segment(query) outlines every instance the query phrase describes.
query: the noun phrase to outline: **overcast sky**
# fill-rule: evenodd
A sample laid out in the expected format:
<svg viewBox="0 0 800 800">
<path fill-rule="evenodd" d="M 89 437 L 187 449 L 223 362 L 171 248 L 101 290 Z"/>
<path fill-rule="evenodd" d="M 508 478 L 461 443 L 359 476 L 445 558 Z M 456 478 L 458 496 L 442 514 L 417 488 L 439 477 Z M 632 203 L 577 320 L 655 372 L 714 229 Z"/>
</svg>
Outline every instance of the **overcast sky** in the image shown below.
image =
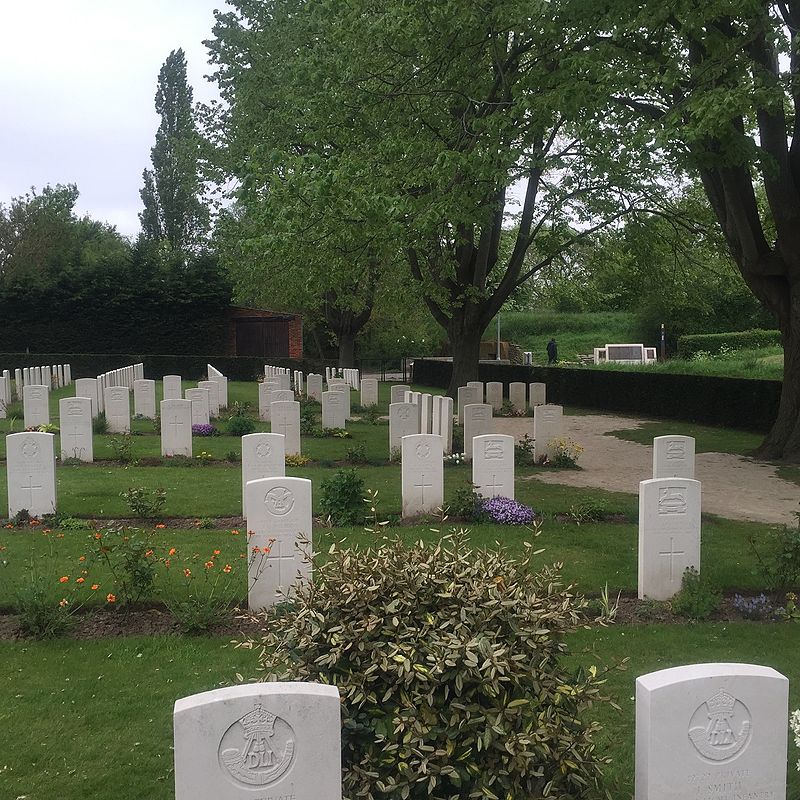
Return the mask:
<svg viewBox="0 0 800 800">
<path fill-rule="evenodd" d="M 189 79 L 196 101 L 214 97 L 213 86 L 203 78 L 210 70 L 202 41 L 211 37 L 214 8 L 225 9 L 225 0 L 29 0 L 23 3 L 0 0 L 0 203 L 46 184 L 76 183 L 80 192 L 76 210 L 112 224 L 123 234 L 134 237 L 139 229 L 141 175 L 148 162 L 159 120 L 153 105 L 159 69 L 172 49 L 185 49 Z"/>
</svg>

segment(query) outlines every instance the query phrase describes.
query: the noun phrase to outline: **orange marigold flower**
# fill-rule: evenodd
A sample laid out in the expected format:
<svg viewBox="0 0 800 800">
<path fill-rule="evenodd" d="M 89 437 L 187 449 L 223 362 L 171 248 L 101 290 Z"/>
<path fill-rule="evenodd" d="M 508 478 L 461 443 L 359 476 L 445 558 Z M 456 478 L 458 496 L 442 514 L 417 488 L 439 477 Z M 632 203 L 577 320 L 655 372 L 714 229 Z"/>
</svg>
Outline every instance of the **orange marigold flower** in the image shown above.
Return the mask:
<svg viewBox="0 0 800 800">
<path fill-rule="evenodd" d="M 86 559 L 85 555 L 78 558 L 79 562 L 84 562 Z"/>
<path fill-rule="evenodd" d="M 232 568 L 229 564 L 226 564 L 223 569 L 223 572 L 227 574 L 231 572 Z"/>
<path fill-rule="evenodd" d="M 232 529 L 231 532 L 232 535 L 239 535 L 240 533 L 241 532 L 237 529 Z"/>
<path fill-rule="evenodd" d="M 14 525 L 11 523 L 9 523 L 5 525 L 6 530 L 7 529 L 13 529 Z"/>
<path fill-rule="evenodd" d="M 34 518 L 30 520 L 29 525 L 32 526 L 37 526 L 41 524 L 39 519 Z"/>
<path fill-rule="evenodd" d="M 166 568 L 169 569 L 171 565 L 171 560 L 169 559 L 165 559 L 164 562 Z"/>
<path fill-rule="evenodd" d="M 66 583 L 69 581 L 69 576 L 62 576 L 59 580 L 59 581 L 61 584 Z"/>
<path fill-rule="evenodd" d="M 191 575 L 192 574 L 190 569 L 186 568 L 185 568 L 183 572 L 185 577 L 190 577 Z"/>
<path fill-rule="evenodd" d="M 260 548 L 258 546 L 254 546 L 253 548 L 252 546 L 252 553 L 257 554 L 261 552 Z"/>
<path fill-rule="evenodd" d="M 109 593 L 106 598 L 107 602 L 110 603 L 115 603 L 116 601 L 116 596 L 113 594 Z"/>
<path fill-rule="evenodd" d="M 175 555 L 177 551 L 176 548 L 172 547 L 168 552 L 169 557 L 170 556 L 174 556 Z"/>
<path fill-rule="evenodd" d="M 64 538 L 65 535 L 63 533 L 59 533 L 58 535 L 57 533 L 57 538 L 61 539 Z"/>
<path fill-rule="evenodd" d="M 214 567 L 214 562 L 210 560 L 206 562 L 205 562 L 204 566 L 206 570 L 208 570 Z"/>
<path fill-rule="evenodd" d="M 162 529 L 166 528 L 166 525 L 162 523 L 159 523 L 155 525 L 156 530 L 157 529 Z"/>
<path fill-rule="evenodd" d="M 80 577 L 76 579 L 76 583 L 81 584 L 85 582 L 85 578 L 84 577 Z"/>
<path fill-rule="evenodd" d="M 103 539 L 102 538 L 102 534 L 99 532 L 98 532 L 94 534 L 94 538 L 97 540 Z"/>
<path fill-rule="evenodd" d="M 149 557 L 153 555 L 154 551 L 152 549 L 148 549 L 145 553 L 145 557 Z"/>
<path fill-rule="evenodd" d="M 91 586 L 91 590 L 94 591 L 98 590 L 99 588 L 99 584 L 94 584 Z"/>
<path fill-rule="evenodd" d="M 63 598 L 59 603 L 59 607 L 63 608 L 67 606 L 68 604 L 68 602 L 66 598 Z"/>
<path fill-rule="evenodd" d="M 221 552 L 219 549 L 215 549 L 213 552 L 214 557 L 215 556 L 218 556 Z"/>
<path fill-rule="evenodd" d="M 47 528 L 44 528 L 43 531 L 43 533 L 47 534 L 51 532 L 51 529 Z"/>
</svg>

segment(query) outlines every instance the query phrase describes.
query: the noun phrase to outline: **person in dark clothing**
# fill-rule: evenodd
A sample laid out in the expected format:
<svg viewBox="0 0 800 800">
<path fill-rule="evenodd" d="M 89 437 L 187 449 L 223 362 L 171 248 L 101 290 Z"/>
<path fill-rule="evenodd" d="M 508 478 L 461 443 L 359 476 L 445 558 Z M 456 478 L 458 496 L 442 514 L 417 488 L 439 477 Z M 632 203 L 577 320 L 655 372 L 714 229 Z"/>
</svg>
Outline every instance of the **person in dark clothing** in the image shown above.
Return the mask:
<svg viewBox="0 0 800 800">
<path fill-rule="evenodd" d="M 548 364 L 555 364 L 557 361 L 558 354 L 556 342 L 554 338 L 551 338 L 546 347 L 548 358 Z"/>
</svg>

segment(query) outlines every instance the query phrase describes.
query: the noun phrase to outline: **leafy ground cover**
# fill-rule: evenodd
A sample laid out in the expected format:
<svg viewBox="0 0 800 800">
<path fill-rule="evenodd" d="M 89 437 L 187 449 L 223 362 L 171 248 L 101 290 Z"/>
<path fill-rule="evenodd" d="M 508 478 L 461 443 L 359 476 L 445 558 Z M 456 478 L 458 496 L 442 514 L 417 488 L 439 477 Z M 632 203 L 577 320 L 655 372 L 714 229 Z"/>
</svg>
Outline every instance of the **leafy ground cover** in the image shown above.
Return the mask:
<svg viewBox="0 0 800 800">
<path fill-rule="evenodd" d="M 680 422 L 680 434 L 694 437 L 696 441 L 695 445 L 697 453 L 709 452 L 730 453 L 740 455 L 746 455 L 754 450 L 763 440 L 763 435 L 744 431 L 709 426 L 686 422 Z M 674 434 L 676 429 L 675 423 L 670 421 L 650 421 L 642 424 L 637 428 L 610 431 L 607 435 L 645 445 L 652 445 L 653 437 Z"/>
</svg>

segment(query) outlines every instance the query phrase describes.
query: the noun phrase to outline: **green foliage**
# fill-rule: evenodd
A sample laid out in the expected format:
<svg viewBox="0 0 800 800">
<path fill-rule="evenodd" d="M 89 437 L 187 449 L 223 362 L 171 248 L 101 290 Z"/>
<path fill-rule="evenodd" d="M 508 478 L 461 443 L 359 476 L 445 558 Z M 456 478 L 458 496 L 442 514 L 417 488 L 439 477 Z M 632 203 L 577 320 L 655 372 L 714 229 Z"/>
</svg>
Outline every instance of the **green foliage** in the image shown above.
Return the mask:
<svg viewBox="0 0 800 800">
<path fill-rule="evenodd" d="M 678 356 L 686 359 L 694 357 L 699 353 L 716 354 L 724 350 L 734 350 L 755 349 L 773 346 L 781 344 L 780 332 L 775 330 L 756 330 L 738 331 L 712 334 L 690 335 L 681 336 L 678 340 Z"/>
<path fill-rule="evenodd" d="M 263 620 L 262 667 L 280 679 L 334 682 L 342 695 L 344 794 L 369 800 L 466 800 L 470 797 L 580 798 L 596 787 L 603 761 L 596 753 L 592 738 L 598 727 L 582 713 L 601 698 L 595 669 L 574 674 L 563 666 L 563 634 L 577 626 L 585 602 L 562 585 L 555 569 L 534 570 L 530 547 L 522 559 L 514 560 L 504 551 L 472 551 L 463 530 L 432 544 L 418 543 L 408 549 L 398 537 L 366 550 L 331 548 L 326 561 L 315 565 L 315 583 L 298 588 L 294 610 Z"/>
<path fill-rule="evenodd" d="M 365 491 L 363 478 L 354 469 L 340 469 L 330 477 L 323 481 L 320 487 L 321 492 L 320 508 L 324 517 L 328 518 L 335 527 L 356 525 L 364 521 L 364 503 Z"/>
<path fill-rule="evenodd" d="M 567 514 L 568 518 L 578 526 L 585 523 L 601 521 L 609 514 L 609 506 L 607 500 L 601 497 L 587 497 L 579 502 L 571 505 Z"/>
<path fill-rule="evenodd" d="M 136 462 L 133 454 L 134 446 L 133 438 L 130 433 L 124 433 L 111 438 L 109 443 L 115 455 L 115 459 L 121 463 L 126 464 L 131 464 Z"/>
<path fill-rule="evenodd" d="M 672 610 L 677 614 L 692 620 L 706 620 L 719 608 L 722 598 L 721 590 L 710 581 L 699 574 L 695 568 L 689 567 L 685 570 L 682 580 L 681 589 L 671 601 Z"/>
<path fill-rule="evenodd" d="M 153 532 L 127 528 L 122 526 L 110 526 L 89 534 L 90 564 L 99 563 L 105 566 L 113 577 L 115 591 L 124 604 L 137 602 L 152 594 L 155 582 L 157 561 L 154 554 Z"/>
<path fill-rule="evenodd" d="M 456 491 L 448 507 L 448 511 L 449 515 L 454 516 L 467 522 L 475 520 L 478 514 L 478 507 L 482 499 L 475 491 L 474 485 L 472 483 L 459 487 Z"/>
<path fill-rule="evenodd" d="M 18 615 L 18 623 L 23 633 L 37 639 L 53 638 L 66 632 L 72 626 L 75 606 L 55 591 L 52 578 L 47 578 L 36 570 L 31 563 L 28 573 L 18 586 L 14 594 L 13 607 L 14 613 Z M 67 587 L 64 593 L 74 594 L 72 587 Z"/>
<path fill-rule="evenodd" d="M 521 439 L 516 443 L 514 448 L 515 454 L 515 464 L 519 466 L 532 466 L 536 464 L 535 453 L 535 440 L 526 432 Z"/>
<path fill-rule="evenodd" d="M 255 421 L 249 415 L 249 404 L 234 402 L 232 407 L 232 411 L 227 423 L 227 434 L 234 436 L 241 436 L 253 433 L 256 429 Z"/>
<path fill-rule="evenodd" d="M 152 518 L 158 516 L 165 505 L 167 496 L 166 489 L 162 488 L 151 489 L 139 486 L 141 487 L 130 487 L 119 495 L 130 509 L 134 516 L 148 518 Z"/>
<path fill-rule="evenodd" d="M 800 528 L 784 526 L 772 530 L 770 538 L 774 546 L 769 551 L 770 555 L 763 555 L 754 538 L 750 538 L 750 545 L 756 559 L 759 571 L 765 586 L 776 594 L 782 594 L 791 589 L 800 589 Z"/>
<path fill-rule="evenodd" d="M 361 465 L 368 463 L 369 460 L 367 456 L 366 446 L 363 442 L 349 446 L 346 450 L 346 459 L 350 464 Z"/>
<path fill-rule="evenodd" d="M 101 411 L 92 420 L 92 426 L 93 434 L 98 435 L 103 435 L 108 433 L 108 422 L 105 413 Z"/>
</svg>

